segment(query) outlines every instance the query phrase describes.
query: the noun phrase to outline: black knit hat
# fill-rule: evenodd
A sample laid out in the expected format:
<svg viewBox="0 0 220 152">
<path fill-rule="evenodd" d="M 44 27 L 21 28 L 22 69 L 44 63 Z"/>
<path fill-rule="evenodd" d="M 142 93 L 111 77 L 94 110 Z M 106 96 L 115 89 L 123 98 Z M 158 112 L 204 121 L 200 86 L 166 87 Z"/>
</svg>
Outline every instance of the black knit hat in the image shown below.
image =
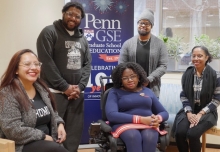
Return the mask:
<svg viewBox="0 0 220 152">
<path fill-rule="evenodd" d="M 81 10 L 81 18 L 84 18 L 85 14 L 83 7 L 81 3 L 74 1 L 76 2 L 69 2 L 65 4 L 62 10 L 62 13 L 66 12 L 70 7 L 75 7 L 80 10 Z"/>
</svg>

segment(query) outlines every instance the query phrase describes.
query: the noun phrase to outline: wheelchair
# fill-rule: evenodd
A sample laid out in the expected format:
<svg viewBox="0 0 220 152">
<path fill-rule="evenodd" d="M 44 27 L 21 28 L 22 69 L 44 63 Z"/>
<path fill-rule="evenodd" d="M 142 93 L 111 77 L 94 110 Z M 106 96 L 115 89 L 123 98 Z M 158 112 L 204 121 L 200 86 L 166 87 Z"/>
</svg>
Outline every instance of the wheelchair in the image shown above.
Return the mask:
<svg viewBox="0 0 220 152">
<path fill-rule="evenodd" d="M 122 140 L 119 138 L 114 138 L 111 133 L 112 129 L 108 124 L 108 121 L 105 112 L 105 106 L 108 94 L 110 90 L 113 87 L 113 83 L 108 83 L 104 84 L 104 79 L 112 80 L 111 79 L 111 77 L 104 77 L 100 76 L 101 91 L 101 95 L 100 104 L 102 115 L 102 119 L 101 119 L 96 122 L 90 124 L 89 131 L 89 137 L 90 135 L 89 143 L 92 144 L 97 144 L 100 146 L 94 150 L 96 151 L 94 152 L 126 152 L 126 147 Z M 161 152 L 165 152 L 166 149 L 169 144 L 169 137 L 168 133 L 164 135 L 157 135 L 159 136 L 157 145 L 157 149 Z M 165 122 L 164 122 L 160 124 L 160 130 L 164 130 L 168 132 L 169 130 L 169 125 Z"/>
</svg>

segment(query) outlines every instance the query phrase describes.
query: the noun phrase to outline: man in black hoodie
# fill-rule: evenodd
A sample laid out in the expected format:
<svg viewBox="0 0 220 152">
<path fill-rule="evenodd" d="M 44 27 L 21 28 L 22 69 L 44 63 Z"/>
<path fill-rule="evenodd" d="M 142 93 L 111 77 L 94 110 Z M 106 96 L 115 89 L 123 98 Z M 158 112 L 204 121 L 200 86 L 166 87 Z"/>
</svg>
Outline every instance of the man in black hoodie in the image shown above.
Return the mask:
<svg viewBox="0 0 220 152">
<path fill-rule="evenodd" d="M 91 71 L 91 60 L 92 60 L 87 40 L 83 35 L 83 31 L 79 27 L 80 24 L 85 15 L 85 13 L 81 4 L 77 2 L 69 2 L 63 7 L 62 12 L 63 16 L 62 19 L 55 21 L 53 24 L 46 27 L 42 30 L 37 40 L 37 50 L 39 58 L 42 63 L 42 70 L 41 77 L 45 80 L 51 91 L 54 93 L 57 105 L 58 112 L 60 116 L 64 119 L 67 136 L 64 146 L 71 152 L 77 152 L 78 146 L 79 146 L 83 129 L 84 107 L 84 96 L 83 92 L 88 82 Z"/>
</svg>

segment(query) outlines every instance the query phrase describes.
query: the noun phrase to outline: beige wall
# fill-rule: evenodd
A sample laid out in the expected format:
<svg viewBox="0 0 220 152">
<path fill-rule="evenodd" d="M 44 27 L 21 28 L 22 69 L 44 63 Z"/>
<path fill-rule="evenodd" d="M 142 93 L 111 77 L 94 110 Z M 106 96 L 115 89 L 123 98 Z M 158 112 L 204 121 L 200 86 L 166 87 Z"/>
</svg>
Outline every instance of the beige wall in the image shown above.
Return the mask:
<svg viewBox="0 0 220 152">
<path fill-rule="evenodd" d="M 6 68 L 10 59 L 15 52 L 24 48 L 28 48 L 36 52 L 36 40 L 41 30 L 46 26 L 52 24 L 54 20 L 61 19 L 62 15 L 61 11 L 64 4 L 64 0 L 1 0 L 0 9 L 0 76 L 2 75 Z"/>
</svg>

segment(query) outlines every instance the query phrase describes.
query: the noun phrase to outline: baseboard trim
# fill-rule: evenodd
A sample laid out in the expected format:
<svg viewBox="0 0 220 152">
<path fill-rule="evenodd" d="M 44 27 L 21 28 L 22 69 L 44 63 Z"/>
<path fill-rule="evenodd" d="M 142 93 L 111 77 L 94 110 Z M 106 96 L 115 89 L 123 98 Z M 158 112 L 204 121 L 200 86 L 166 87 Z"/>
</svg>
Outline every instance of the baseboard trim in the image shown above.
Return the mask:
<svg viewBox="0 0 220 152">
<path fill-rule="evenodd" d="M 207 143 L 206 146 L 207 148 L 220 149 L 220 145 L 218 144 L 211 144 Z M 176 143 L 174 142 L 170 142 L 170 144 L 168 145 L 175 146 L 176 146 Z"/>
<path fill-rule="evenodd" d="M 96 148 L 100 146 L 97 144 L 81 144 L 83 145 L 79 145 L 78 149 L 85 149 Z"/>
</svg>

